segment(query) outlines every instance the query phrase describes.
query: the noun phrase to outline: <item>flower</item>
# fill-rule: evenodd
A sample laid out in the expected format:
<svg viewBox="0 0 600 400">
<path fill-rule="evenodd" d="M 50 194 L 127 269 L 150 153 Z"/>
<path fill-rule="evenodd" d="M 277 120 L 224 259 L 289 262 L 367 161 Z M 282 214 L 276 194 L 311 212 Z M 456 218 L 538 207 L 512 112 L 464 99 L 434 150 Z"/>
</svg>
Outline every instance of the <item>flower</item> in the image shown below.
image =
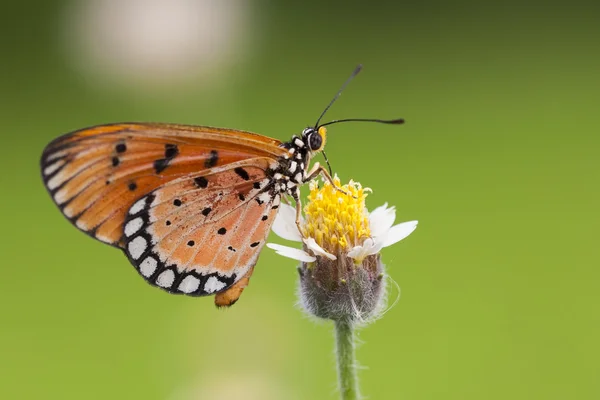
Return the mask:
<svg viewBox="0 0 600 400">
<path fill-rule="evenodd" d="M 387 203 L 369 213 L 365 205 L 365 200 L 370 190 L 353 181 L 341 187 L 339 179 L 334 177 L 335 188 L 327 181 L 320 189 L 315 181 L 310 183 L 310 192 L 298 230 L 296 223 L 296 210 L 288 205 L 282 204 L 272 228 L 277 235 L 285 239 L 303 243 L 302 249 L 271 243 L 267 243 L 268 247 L 275 250 L 277 254 L 300 261 L 300 301 L 307 312 L 318 317 L 337 321 L 364 322 L 370 317 L 377 316 L 384 306 L 385 296 L 384 266 L 381 261 L 380 250 L 404 239 L 416 229 L 418 221 L 411 221 L 394 225 L 396 213 L 394 207 L 388 207 Z"/>
<path fill-rule="evenodd" d="M 325 182 L 324 187 L 320 189 L 314 180 L 310 185 L 309 201 L 304 210 L 306 217 L 301 220 L 304 239 L 295 223 L 296 213 L 295 208 L 286 204 L 282 204 L 272 227 L 273 231 L 283 239 L 304 243 L 305 250 L 268 242 L 267 247 L 275 250 L 277 254 L 304 262 L 315 262 L 318 255 L 333 260 L 343 253 L 358 265 L 368 256 L 376 254 L 383 248 L 394 244 L 409 236 L 416 228 L 419 221 L 408 221 L 393 226 L 397 211 L 386 203 L 369 213 L 365 206 L 365 199 L 370 189 L 362 188 L 360 184 L 353 181 L 339 188 L 347 194 L 333 188 L 329 182 Z M 334 180 L 336 185 L 341 186 L 337 176 Z"/>
</svg>

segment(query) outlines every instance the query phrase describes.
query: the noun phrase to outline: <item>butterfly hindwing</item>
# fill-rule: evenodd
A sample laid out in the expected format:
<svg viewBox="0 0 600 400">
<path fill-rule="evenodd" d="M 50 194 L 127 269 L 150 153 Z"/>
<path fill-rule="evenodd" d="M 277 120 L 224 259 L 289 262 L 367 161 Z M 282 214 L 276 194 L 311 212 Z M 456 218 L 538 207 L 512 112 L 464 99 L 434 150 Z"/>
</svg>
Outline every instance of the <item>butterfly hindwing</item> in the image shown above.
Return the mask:
<svg viewBox="0 0 600 400">
<path fill-rule="evenodd" d="M 222 167 L 215 167 L 206 173 L 185 175 L 164 185 L 136 201 L 128 211 L 123 230 L 123 247 L 130 261 L 147 281 L 170 292 L 199 296 L 224 292 L 216 298 L 217 305 L 230 305 L 238 298 L 250 277 L 275 216 L 279 202 L 279 194 L 273 194 L 270 187 L 272 182 L 266 177 L 266 171 L 272 161 L 267 158 L 257 158 L 228 164 Z"/>
</svg>

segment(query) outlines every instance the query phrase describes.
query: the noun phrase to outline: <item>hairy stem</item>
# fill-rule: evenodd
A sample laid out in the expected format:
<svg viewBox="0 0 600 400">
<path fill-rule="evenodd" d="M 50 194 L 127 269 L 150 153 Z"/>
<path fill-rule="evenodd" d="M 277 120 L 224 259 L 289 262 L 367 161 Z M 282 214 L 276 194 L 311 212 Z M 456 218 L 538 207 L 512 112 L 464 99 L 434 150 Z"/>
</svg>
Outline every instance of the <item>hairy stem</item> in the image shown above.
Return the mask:
<svg viewBox="0 0 600 400">
<path fill-rule="evenodd" d="M 354 331 L 353 323 L 350 320 L 335 320 L 336 353 L 338 377 L 340 392 L 342 400 L 356 400 L 360 398 L 356 370 Z"/>
</svg>

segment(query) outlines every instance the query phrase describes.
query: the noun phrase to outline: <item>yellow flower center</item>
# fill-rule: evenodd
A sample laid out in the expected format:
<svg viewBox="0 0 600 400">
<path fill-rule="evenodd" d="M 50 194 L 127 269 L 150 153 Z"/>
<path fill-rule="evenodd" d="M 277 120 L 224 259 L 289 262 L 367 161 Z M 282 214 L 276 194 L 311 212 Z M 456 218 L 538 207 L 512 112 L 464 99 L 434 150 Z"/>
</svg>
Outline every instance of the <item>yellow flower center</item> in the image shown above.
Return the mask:
<svg viewBox="0 0 600 400">
<path fill-rule="evenodd" d="M 307 203 L 304 208 L 305 220 L 302 229 L 304 237 L 312 237 L 324 249 L 334 255 L 350 249 L 356 245 L 361 244 L 370 234 L 368 214 L 365 205 L 365 199 L 370 189 L 362 187 L 359 183 L 351 181 L 344 186 L 340 186 L 340 181 L 336 176 L 333 183 L 342 190 L 336 190 L 329 182 L 325 182 L 322 188 L 318 188 L 318 184 L 315 180 L 309 184 L 310 192 Z"/>
</svg>

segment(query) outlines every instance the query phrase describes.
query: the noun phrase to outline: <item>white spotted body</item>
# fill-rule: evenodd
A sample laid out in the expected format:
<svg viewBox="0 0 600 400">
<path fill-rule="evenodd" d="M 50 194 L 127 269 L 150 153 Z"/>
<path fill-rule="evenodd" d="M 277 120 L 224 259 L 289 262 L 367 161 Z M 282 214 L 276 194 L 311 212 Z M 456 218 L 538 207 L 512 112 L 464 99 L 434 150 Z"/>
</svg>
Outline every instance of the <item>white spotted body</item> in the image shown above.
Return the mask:
<svg viewBox="0 0 600 400">
<path fill-rule="evenodd" d="M 298 187 L 310 180 L 309 164 L 312 157 L 324 147 L 326 136 L 326 132 L 325 128 L 316 129 L 309 127 L 303 130 L 301 137 L 293 136 L 290 141 L 282 144 L 282 147 L 288 149 L 288 152 L 280 158 L 276 168 L 272 168 L 269 172 L 274 181 L 273 192 L 278 192 L 289 195 L 295 198 L 299 195 L 298 191 Z M 318 167 L 318 162 L 314 167 Z"/>
</svg>

